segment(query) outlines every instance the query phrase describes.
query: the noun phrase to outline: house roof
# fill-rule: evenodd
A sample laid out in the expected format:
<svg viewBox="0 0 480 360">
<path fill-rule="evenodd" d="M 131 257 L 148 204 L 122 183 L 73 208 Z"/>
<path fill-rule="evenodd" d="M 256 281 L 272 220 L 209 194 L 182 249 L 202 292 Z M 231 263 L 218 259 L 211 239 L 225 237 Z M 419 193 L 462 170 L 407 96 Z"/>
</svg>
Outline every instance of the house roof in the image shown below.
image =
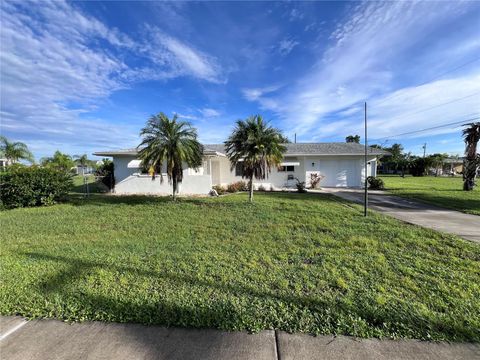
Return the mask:
<svg viewBox="0 0 480 360">
<path fill-rule="evenodd" d="M 365 151 L 364 145 L 356 143 L 326 142 L 324 143 L 289 143 L 285 144 L 287 150 L 285 154 L 287 156 L 300 155 L 363 155 Z M 94 155 L 101 156 L 130 155 L 136 155 L 138 151 L 137 147 L 131 149 L 127 149 L 108 151 L 95 152 Z M 225 149 L 223 144 L 204 144 L 204 155 L 220 155 L 225 154 Z M 380 149 L 368 147 L 368 155 L 389 155 L 387 151 Z"/>
<path fill-rule="evenodd" d="M 296 155 L 363 155 L 365 151 L 364 145 L 356 143 L 328 142 L 322 143 L 290 143 L 284 144 L 287 149 L 285 156 Z M 205 149 L 212 150 L 222 153 L 225 153 L 224 144 L 205 144 Z M 385 155 L 389 154 L 387 151 L 380 149 L 369 147 L 368 150 L 368 154 L 373 155 Z"/>
</svg>

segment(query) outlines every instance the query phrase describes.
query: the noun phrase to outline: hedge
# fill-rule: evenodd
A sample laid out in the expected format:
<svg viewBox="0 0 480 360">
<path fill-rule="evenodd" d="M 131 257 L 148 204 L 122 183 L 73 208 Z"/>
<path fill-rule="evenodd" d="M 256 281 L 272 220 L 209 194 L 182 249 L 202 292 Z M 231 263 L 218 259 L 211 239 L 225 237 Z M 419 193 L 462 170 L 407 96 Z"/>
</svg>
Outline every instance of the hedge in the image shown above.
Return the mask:
<svg viewBox="0 0 480 360">
<path fill-rule="evenodd" d="M 71 175 L 59 170 L 34 166 L 29 167 L 23 166 L 10 166 L 6 172 L 0 173 L 0 207 L 9 209 L 12 208 L 51 205 L 57 202 L 65 197 L 73 185 Z"/>
</svg>

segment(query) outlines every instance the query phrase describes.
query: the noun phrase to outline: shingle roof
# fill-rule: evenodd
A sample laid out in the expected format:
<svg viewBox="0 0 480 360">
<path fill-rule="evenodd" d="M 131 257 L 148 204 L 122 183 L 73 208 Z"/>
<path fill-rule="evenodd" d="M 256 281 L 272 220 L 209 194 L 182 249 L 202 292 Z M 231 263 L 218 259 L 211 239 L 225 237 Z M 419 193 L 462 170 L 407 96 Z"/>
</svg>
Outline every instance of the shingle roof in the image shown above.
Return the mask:
<svg viewBox="0 0 480 360">
<path fill-rule="evenodd" d="M 364 145 L 356 143 L 326 142 L 324 143 L 289 143 L 284 145 L 288 148 L 285 155 L 289 156 L 294 155 L 363 155 L 365 150 Z M 138 150 L 135 148 L 130 149 L 126 149 L 110 151 L 95 152 L 94 155 L 103 156 L 126 155 L 136 155 Z M 204 144 L 204 153 L 214 154 L 217 153 L 225 153 L 225 149 L 223 144 Z M 387 151 L 380 149 L 369 147 L 368 152 L 369 155 L 385 155 L 389 154 Z"/>
<path fill-rule="evenodd" d="M 285 155 L 363 155 L 365 151 L 364 145 L 356 143 L 326 142 L 324 143 L 288 143 L 284 145 L 288 148 Z M 225 153 L 224 144 L 205 144 L 205 149 L 216 151 L 221 153 Z M 369 147 L 368 150 L 368 154 L 373 155 L 385 155 L 389 154 L 387 151 L 380 149 Z"/>
</svg>

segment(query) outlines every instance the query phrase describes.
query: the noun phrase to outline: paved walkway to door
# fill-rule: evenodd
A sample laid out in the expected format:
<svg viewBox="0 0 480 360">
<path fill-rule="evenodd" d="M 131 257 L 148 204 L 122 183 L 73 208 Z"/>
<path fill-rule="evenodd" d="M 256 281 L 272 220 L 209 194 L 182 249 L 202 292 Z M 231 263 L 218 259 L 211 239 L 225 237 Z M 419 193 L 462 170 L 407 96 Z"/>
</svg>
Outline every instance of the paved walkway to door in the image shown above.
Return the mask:
<svg viewBox="0 0 480 360">
<path fill-rule="evenodd" d="M 369 208 L 376 210 L 403 221 L 439 231 L 457 235 L 465 239 L 480 243 L 480 216 L 467 214 L 456 211 L 438 207 L 424 203 L 417 202 L 389 194 L 383 191 L 369 191 Z M 321 192 L 333 194 L 347 200 L 363 204 L 364 198 L 364 189 L 324 188 L 322 188 Z"/>
</svg>

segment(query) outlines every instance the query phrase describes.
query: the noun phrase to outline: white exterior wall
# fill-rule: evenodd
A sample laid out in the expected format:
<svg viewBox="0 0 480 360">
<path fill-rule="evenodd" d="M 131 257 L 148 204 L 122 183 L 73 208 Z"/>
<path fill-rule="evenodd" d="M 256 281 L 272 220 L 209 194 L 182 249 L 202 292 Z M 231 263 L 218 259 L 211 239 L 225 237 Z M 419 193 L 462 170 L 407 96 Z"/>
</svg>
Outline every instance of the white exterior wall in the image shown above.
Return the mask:
<svg viewBox="0 0 480 360">
<path fill-rule="evenodd" d="M 295 186 L 296 181 L 287 181 L 289 173 L 301 181 L 305 181 L 309 187 L 310 173 L 317 173 L 323 175 L 324 179 L 320 183 L 319 187 L 362 187 L 365 180 L 365 173 L 364 158 L 362 155 L 350 156 L 336 155 L 338 156 L 308 156 L 286 157 L 284 162 L 299 162 L 300 165 L 294 167 L 295 172 L 280 172 L 274 167 L 266 180 L 261 181 L 254 179 L 254 186 L 263 185 L 267 190 L 271 187 L 278 189 Z M 235 176 L 235 171 L 230 171 L 230 164 L 227 158 L 213 158 L 212 163 L 217 161 L 218 166 L 212 165 L 213 169 L 219 169 L 219 173 L 213 176 L 213 184 L 227 185 L 237 181 L 247 181 L 240 176 Z M 376 175 L 376 156 L 370 156 L 366 158 L 371 164 L 367 166 L 368 176 L 371 174 Z"/>
<path fill-rule="evenodd" d="M 114 164 L 115 188 L 115 193 L 120 194 L 172 194 L 172 185 L 168 183 L 167 175 L 164 173 L 163 182 L 160 181 L 160 175 L 157 175 L 153 181 L 150 175 L 145 174 L 141 175 L 138 168 L 128 168 L 128 163 L 137 158 L 134 156 L 115 156 L 113 159 Z M 183 182 L 179 184 L 179 194 L 208 194 L 212 186 L 210 175 L 203 175 L 203 168 L 200 168 L 198 172 L 188 168 L 184 170 Z M 166 170 L 162 168 L 162 173 Z"/>
<path fill-rule="evenodd" d="M 320 183 L 319 187 L 363 187 L 365 179 L 364 157 L 362 155 L 350 156 L 335 155 L 337 156 L 287 156 L 283 161 L 288 162 L 298 162 L 300 165 L 294 167 L 294 172 L 279 172 L 275 167 L 264 181 L 254 180 L 254 185 L 257 189 L 262 184 L 267 190 L 271 188 L 278 189 L 295 186 L 297 180 L 289 181 L 287 175 L 293 175 L 293 177 L 306 182 L 309 187 L 310 173 L 319 173 L 325 177 Z M 179 194 L 208 194 L 213 185 L 226 185 L 239 181 L 248 181 L 240 176 L 235 176 L 235 170 L 230 171 L 230 161 L 225 157 L 220 156 L 216 157 L 206 157 L 203 166 L 196 172 L 192 169 L 185 169 L 183 181 L 179 186 Z M 116 180 L 115 192 L 119 194 L 171 194 L 172 188 L 164 174 L 164 182 L 160 184 L 160 175 L 153 180 L 150 175 L 140 175 L 138 168 L 128 168 L 128 162 L 137 159 L 133 156 L 122 155 L 114 157 L 115 180 Z M 376 176 L 376 156 L 371 156 L 367 158 L 370 163 L 367 167 L 367 176 Z"/>
<path fill-rule="evenodd" d="M 305 174 L 302 158 L 286 157 L 285 162 L 300 162 L 300 166 L 294 166 L 294 172 L 279 172 L 276 168 L 272 168 L 270 173 L 268 174 L 268 178 L 261 180 L 254 179 L 254 185 L 256 189 L 262 184 L 268 191 L 272 187 L 275 189 L 280 189 L 286 187 L 294 187 L 296 182 L 295 180 L 288 182 L 288 175 L 292 175 L 301 181 L 305 181 Z M 230 163 L 227 157 L 219 157 L 211 160 L 212 162 L 212 167 L 215 172 L 215 167 L 214 162 L 218 162 L 220 169 L 218 182 L 217 177 L 214 173 L 213 180 L 214 185 L 221 185 L 225 186 L 238 181 L 247 181 L 249 180 L 240 176 L 235 176 L 235 170 L 231 171 L 230 168 Z"/>
</svg>

